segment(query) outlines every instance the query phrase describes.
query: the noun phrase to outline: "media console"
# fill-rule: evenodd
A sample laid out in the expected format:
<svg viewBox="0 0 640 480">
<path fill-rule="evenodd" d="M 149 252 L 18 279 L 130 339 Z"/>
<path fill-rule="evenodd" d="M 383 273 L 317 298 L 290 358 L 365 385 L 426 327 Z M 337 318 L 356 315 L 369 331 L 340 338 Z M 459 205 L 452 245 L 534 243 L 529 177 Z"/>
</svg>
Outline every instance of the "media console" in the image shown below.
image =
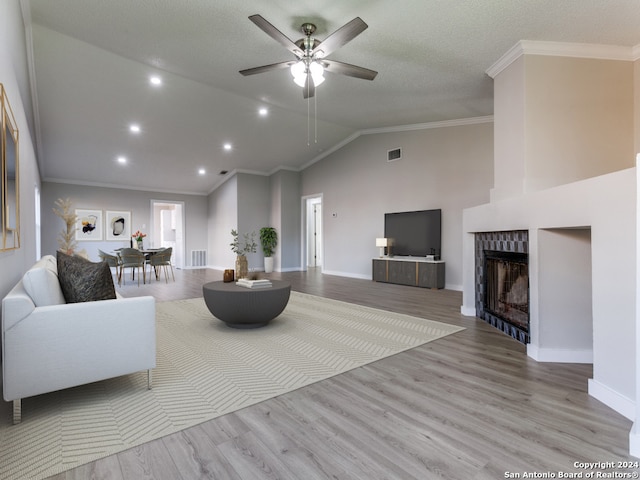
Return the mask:
<svg viewBox="0 0 640 480">
<path fill-rule="evenodd" d="M 381 282 L 429 288 L 443 289 L 445 285 L 445 262 L 437 260 L 428 260 L 423 257 L 385 257 L 373 259 L 373 273 L 372 277 L 374 281 Z"/>
</svg>

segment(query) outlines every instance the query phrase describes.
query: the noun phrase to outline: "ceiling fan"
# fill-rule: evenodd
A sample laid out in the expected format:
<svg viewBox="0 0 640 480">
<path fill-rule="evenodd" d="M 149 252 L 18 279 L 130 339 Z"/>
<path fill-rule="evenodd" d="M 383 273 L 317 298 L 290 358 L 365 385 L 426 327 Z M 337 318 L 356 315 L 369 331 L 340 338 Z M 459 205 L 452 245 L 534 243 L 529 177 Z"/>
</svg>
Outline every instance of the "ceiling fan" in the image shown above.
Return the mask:
<svg viewBox="0 0 640 480">
<path fill-rule="evenodd" d="M 296 56 L 296 60 L 287 61 L 243 70 L 238 72 L 245 76 L 257 74 L 279 69 L 290 68 L 296 84 L 303 87 L 303 98 L 314 97 L 316 87 L 324 81 L 323 73 L 326 71 L 372 81 L 377 75 L 376 71 L 325 58 L 338 48 L 346 44 L 369 27 L 363 20 L 357 17 L 337 30 L 323 41 L 312 37 L 317 27 L 311 23 L 303 23 L 301 29 L 305 37 L 295 42 L 291 40 L 260 15 L 256 14 L 248 17 L 251 21 L 267 34 Z"/>
</svg>

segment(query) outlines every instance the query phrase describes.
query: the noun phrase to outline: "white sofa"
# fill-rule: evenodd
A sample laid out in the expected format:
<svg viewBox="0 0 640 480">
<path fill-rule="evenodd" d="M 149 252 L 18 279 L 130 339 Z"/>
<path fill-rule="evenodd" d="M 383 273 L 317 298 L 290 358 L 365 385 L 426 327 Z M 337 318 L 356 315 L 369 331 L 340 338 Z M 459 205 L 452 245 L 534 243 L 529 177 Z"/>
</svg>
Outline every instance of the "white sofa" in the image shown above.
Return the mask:
<svg viewBox="0 0 640 480">
<path fill-rule="evenodd" d="M 148 371 L 148 387 L 151 388 L 151 371 L 156 365 L 155 302 L 152 296 L 106 300 L 67 304 L 58 280 L 55 257 L 48 255 L 38 261 L 2 301 L 2 362 L 3 396 L 6 401 L 13 401 L 14 424 L 21 421 L 21 399 L 84 384 L 141 371 Z"/>
</svg>

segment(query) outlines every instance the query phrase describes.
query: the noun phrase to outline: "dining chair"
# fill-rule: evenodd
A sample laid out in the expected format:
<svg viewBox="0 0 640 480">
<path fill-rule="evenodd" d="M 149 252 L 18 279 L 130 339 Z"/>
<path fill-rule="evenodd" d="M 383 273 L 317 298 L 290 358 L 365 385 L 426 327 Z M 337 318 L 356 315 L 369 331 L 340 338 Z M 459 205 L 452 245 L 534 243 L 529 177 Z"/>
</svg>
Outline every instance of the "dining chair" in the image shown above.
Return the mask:
<svg viewBox="0 0 640 480">
<path fill-rule="evenodd" d="M 162 270 L 164 270 L 165 282 L 168 283 L 168 270 L 171 269 L 173 280 L 175 283 L 175 276 L 171 262 L 172 251 L 172 247 L 169 247 L 158 251 L 150 255 L 149 259 L 147 261 L 148 266 L 149 264 L 150 271 L 149 275 L 151 276 L 151 268 L 153 268 L 155 272 L 156 279 L 159 280 Z"/>
<path fill-rule="evenodd" d="M 143 279 L 143 283 L 146 283 L 145 260 L 144 254 L 138 250 L 133 248 L 122 248 L 119 253 L 120 261 L 120 280 L 124 282 L 124 277 L 123 273 L 126 268 L 132 268 L 132 279 L 135 279 L 135 271 L 138 270 L 138 287 L 140 283 L 140 270 L 142 270 Z"/>
<path fill-rule="evenodd" d="M 115 276 L 118 281 L 119 286 L 120 284 L 120 276 L 119 272 L 120 266 L 120 261 L 118 256 L 105 252 L 99 249 L 98 252 L 100 259 L 108 264 L 110 268 L 115 268 Z"/>
</svg>

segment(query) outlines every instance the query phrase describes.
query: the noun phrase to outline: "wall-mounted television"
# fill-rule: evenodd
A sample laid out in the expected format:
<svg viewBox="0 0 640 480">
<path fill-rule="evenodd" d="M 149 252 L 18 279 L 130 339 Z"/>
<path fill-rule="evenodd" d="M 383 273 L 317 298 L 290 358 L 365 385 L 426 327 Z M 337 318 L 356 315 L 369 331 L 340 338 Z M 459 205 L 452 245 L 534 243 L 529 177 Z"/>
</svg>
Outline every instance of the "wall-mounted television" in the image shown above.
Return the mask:
<svg viewBox="0 0 640 480">
<path fill-rule="evenodd" d="M 385 237 L 393 239 L 390 251 L 392 255 L 401 256 L 421 256 L 434 255 L 439 259 L 441 252 L 441 209 L 391 213 L 385 213 Z"/>
</svg>

